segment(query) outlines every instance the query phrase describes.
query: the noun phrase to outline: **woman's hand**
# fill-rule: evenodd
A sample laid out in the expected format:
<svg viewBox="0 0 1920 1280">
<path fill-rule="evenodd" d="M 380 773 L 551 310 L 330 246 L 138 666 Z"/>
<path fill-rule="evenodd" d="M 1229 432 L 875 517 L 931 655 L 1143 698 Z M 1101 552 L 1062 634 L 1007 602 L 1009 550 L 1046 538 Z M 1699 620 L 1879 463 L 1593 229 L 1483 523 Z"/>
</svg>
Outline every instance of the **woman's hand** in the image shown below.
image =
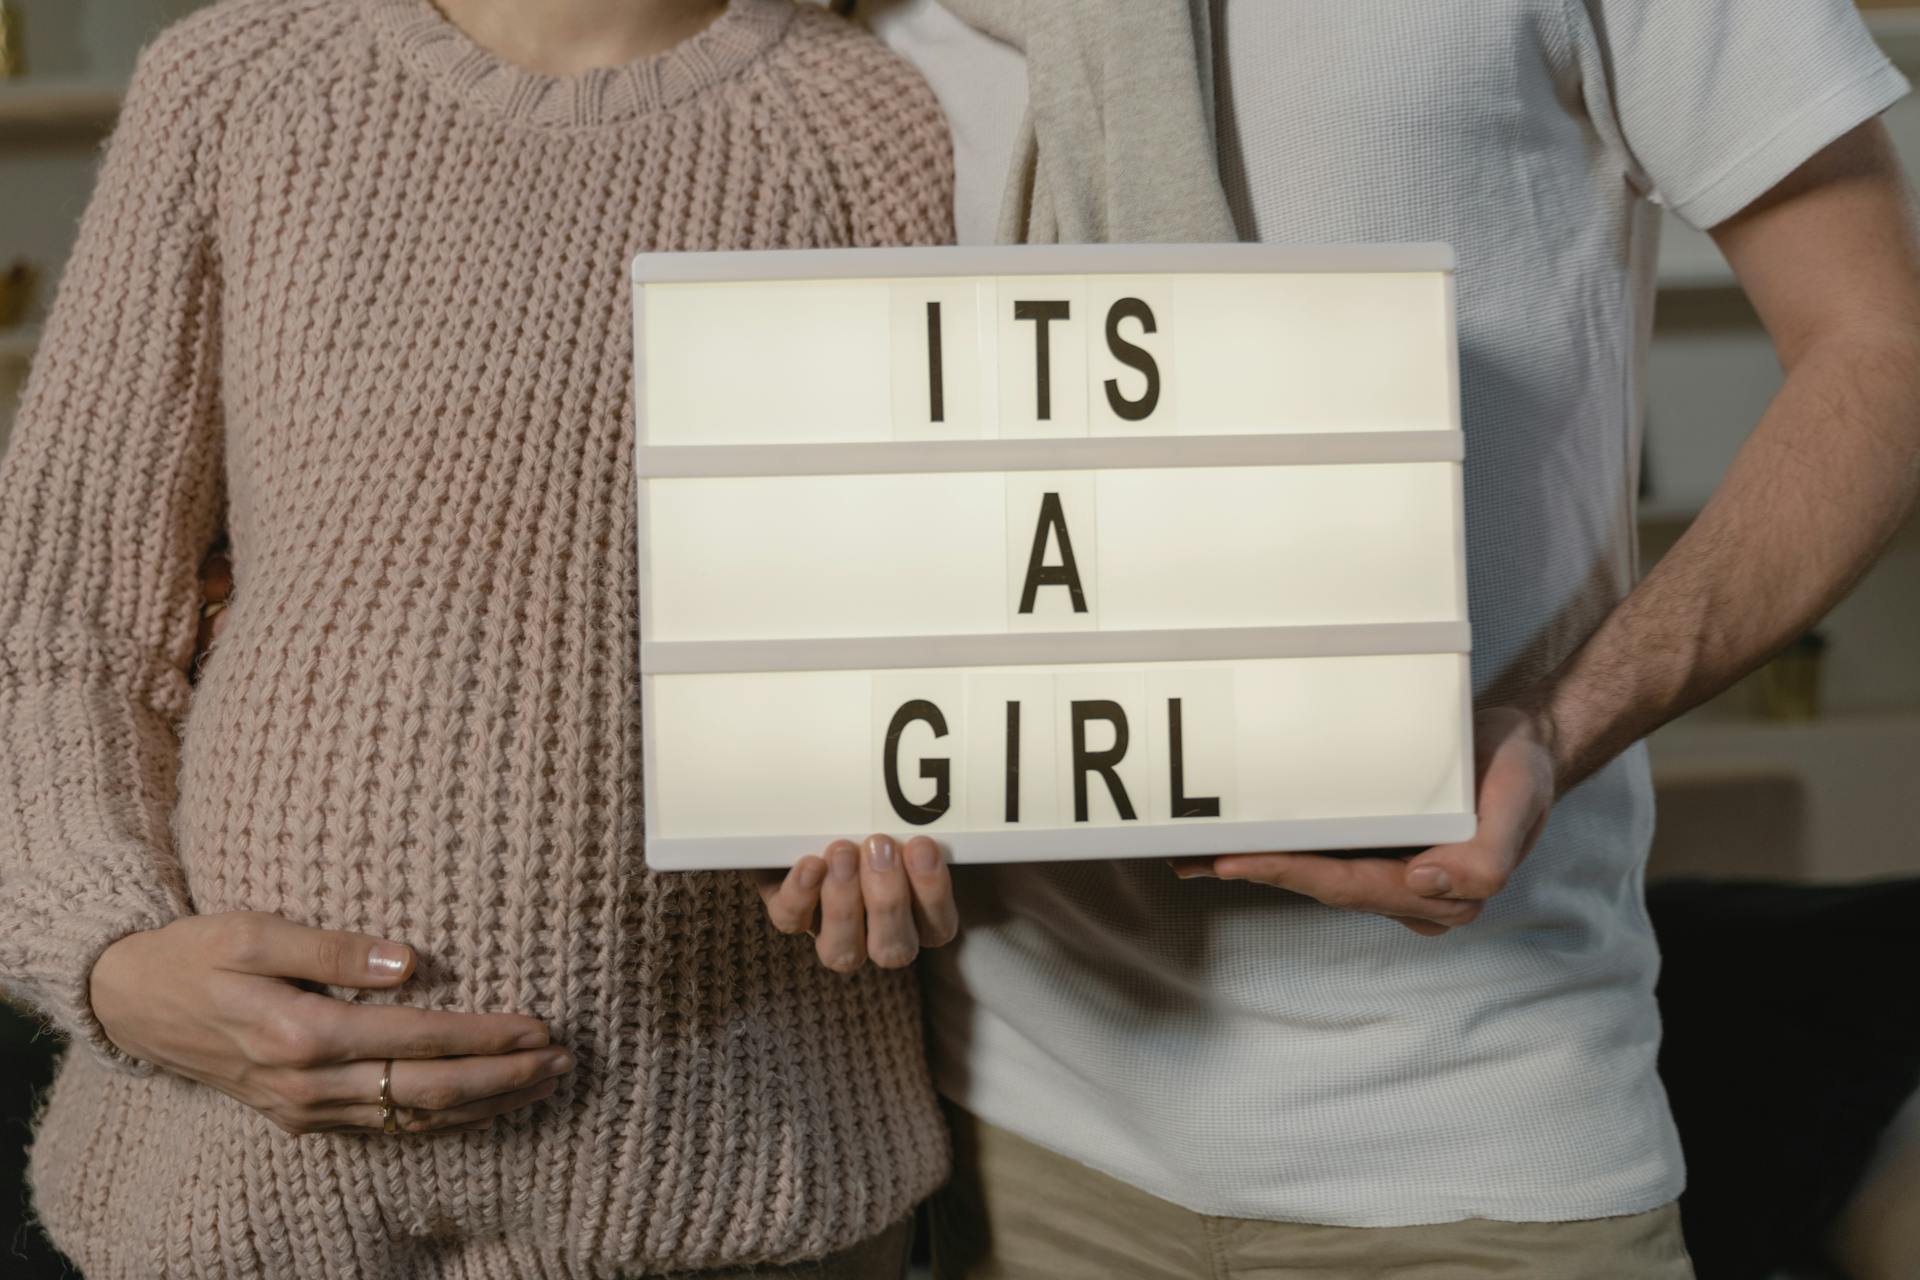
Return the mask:
<svg viewBox="0 0 1920 1280">
<path fill-rule="evenodd" d="M 787 872 L 759 872 L 757 883 L 773 925 L 784 933 L 813 932 L 820 962 L 838 973 L 853 973 L 870 960 L 880 968 L 897 969 L 912 964 L 922 947 L 941 947 L 957 934 L 958 917 L 949 870 L 939 847 L 924 835 L 908 841 L 903 850 L 889 835 L 870 835 L 862 850 L 849 841 L 835 842 L 820 856 L 804 857 Z"/>
<path fill-rule="evenodd" d="M 529 1106 L 553 1093 L 574 1062 L 565 1048 L 551 1047 L 545 1023 L 522 1015 L 461 1013 L 350 1003 L 302 989 L 297 980 L 368 989 L 392 989 L 408 979 L 415 964 L 411 948 L 359 934 L 313 929 L 264 912 L 183 917 L 163 928 L 124 936 L 102 952 L 89 977 L 94 1013 L 114 1044 L 130 1055 L 219 1090 L 267 1116 L 288 1133 L 381 1129 L 380 1084 L 387 1059 L 394 1059 L 390 1087 L 398 1128 L 412 1134 L 484 1127 L 500 1114 Z"/>
</svg>

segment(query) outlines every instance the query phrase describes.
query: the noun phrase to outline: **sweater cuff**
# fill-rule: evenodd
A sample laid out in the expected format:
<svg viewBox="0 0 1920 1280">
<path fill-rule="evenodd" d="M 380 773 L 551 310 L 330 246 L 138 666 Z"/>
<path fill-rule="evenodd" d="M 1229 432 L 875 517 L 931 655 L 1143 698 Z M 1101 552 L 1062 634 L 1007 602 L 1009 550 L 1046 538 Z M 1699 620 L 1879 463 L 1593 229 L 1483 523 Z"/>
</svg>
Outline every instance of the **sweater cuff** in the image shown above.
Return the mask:
<svg viewBox="0 0 1920 1280">
<path fill-rule="evenodd" d="M 90 1004 L 90 977 L 95 963 L 109 945 L 132 933 L 160 928 L 176 916 L 152 902 L 130 894 L 86 902 L 68 902 L 43 916 L 39 936 L 22 942 L 32 959 L 23 968 L 33 977 L 14 986 L 20 998 L 77 1047 L 88 1049 L 102 1064 L 129 1074 L 146 1075 L 157 1069 L 151 1064 L 128 1055 L 110 1040 Z"/>
</svg>

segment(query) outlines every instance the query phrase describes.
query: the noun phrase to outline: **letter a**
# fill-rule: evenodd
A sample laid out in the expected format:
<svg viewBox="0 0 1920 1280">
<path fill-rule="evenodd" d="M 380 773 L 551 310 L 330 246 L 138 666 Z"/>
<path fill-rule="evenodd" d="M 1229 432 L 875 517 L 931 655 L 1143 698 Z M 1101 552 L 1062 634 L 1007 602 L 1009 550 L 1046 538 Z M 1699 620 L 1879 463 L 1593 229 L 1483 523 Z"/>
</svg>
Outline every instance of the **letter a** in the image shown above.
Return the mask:
<svg viewBox="0 0 1920 1280">
<path fill-rule="evenodd" d="M 1037 591 L 1042 585 L 1065 585 L 1069 590 L 1074 612 L 1087 613 L 1088 609 L 1059 494 L 1047 491 L 1043 497 L 1018 612 L 1025 615 L 1033 612 Z M 1050 566 L 1044 563 L 1050 528 L 1058 542 L 1062 559 L 1061 564 Z"/>
</svg>

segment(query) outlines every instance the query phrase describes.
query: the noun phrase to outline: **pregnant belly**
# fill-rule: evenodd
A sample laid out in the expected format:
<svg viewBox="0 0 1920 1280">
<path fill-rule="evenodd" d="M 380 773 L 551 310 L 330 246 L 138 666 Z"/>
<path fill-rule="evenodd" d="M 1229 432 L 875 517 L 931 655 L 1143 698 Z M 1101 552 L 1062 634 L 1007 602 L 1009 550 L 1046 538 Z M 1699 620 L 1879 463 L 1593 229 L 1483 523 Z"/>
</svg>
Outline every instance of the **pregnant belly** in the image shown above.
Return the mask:
<svg viewBox="0 0 1920 1280">
<path fill-rule="evenodd" d="M 200 685 L 184 732 L 174 825 L 175 843 L 197 911 L 263 910 L 323 926 L 372 930 L 383 922 L 455 928 L 452 920 L 526 922 L 583 895 L 604 900 L 620 870 L 620 849 L 637 849 L 637 818 L 615 802 L 624 752 L 591 727 L 562 723 L 559 706 L 539 689 L 489 687 L 450 669 L 401 679 L 389 670 L 318 681 L 297 666 L 223 640 Z"/>
</svg>

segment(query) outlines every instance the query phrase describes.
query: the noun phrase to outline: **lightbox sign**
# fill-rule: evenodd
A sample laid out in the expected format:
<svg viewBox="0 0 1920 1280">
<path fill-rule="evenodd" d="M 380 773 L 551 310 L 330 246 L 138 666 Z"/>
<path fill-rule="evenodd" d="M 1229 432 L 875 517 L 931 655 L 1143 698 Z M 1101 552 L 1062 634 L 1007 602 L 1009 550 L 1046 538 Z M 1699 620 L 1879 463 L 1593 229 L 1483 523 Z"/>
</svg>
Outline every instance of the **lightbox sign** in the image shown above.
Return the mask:
<svg viewBox="0 0 1920 1280">
<path fill-rule="evenodd" d="M 648 860 L 658 869 L 778 866 L 869 831 L 933 835 L 961 862 L 1397 846 L 1464 839 L 1473 829 L 1458 380 L 1450 250 L 1432 246 L 1302 249 L 1247 245 L 960 248 L 643 255 L 634 263 L 640 626 Z"/>
</svg>

